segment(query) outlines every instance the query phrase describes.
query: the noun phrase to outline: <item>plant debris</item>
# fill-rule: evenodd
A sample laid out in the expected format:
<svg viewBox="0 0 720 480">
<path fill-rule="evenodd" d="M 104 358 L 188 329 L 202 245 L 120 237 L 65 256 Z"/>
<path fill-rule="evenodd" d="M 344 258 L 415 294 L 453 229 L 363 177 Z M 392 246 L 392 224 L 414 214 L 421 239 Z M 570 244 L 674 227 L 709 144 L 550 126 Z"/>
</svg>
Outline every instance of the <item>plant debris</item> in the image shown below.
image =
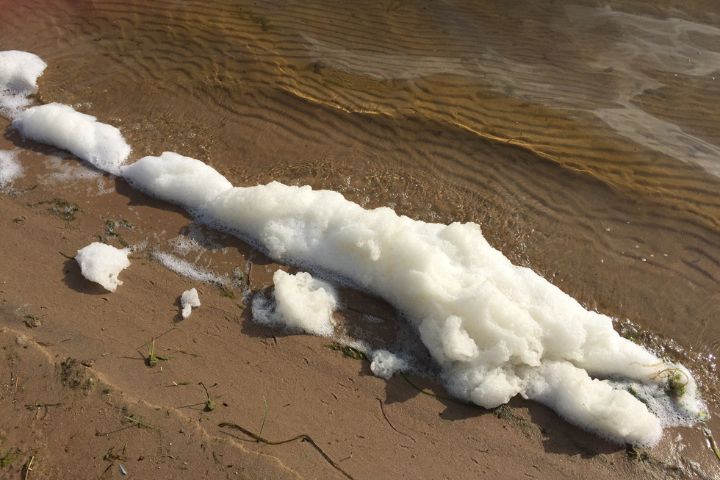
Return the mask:
<svg viewBox="0 0 720 480">
<path fill-rule="evenodd" d="M 53 198 L 55 199 L 41 201 L 29 206 L 35 206 L 50 205 L 47 209 L 48 212 L 66 221 L 74 221 L 76 218 L 76 214 L 81 211 L 80 207 L 76 204 L 60 198 Z"/>
<path fill-rule="evenodd" d="M 306 434 L 300 434 L 284 440 L 274 441 L 269 440 L 239 425 L 228 422 L 223 422 L 218 425 L 221 428 L 229 428 L 237 430 L 254 439 L 256 442 L 271 446 L 281 445 L 299 440 L 310 444 L 331 466 L 350 480 L 354 480 L 354 478 L 344 470 L 328 455 L 324 451 L 313 438 Z M 227 432 L 222 432 L 233 437 L 239 438 Z"/>
<path fill-rule="evenodd" d="M 332 350 L 341 352 L 345 357 L 360 360 L 368 360 L 366 354 L 356 348 L 346 345 L 341 344 L 336 342 L 334 342 L 326 346 Z"/>
</svg>

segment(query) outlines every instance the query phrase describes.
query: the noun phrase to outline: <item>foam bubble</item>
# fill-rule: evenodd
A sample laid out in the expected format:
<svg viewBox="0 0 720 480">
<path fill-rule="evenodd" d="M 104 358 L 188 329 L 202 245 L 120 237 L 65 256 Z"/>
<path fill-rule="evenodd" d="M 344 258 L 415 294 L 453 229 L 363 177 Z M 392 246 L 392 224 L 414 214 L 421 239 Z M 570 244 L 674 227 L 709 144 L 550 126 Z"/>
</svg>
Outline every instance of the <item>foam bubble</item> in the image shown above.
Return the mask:
<svg viewBox="0 0 720 480">
<path fill-rule="evenodd" d="M 80 266 L 82 275 L 87 279 L 91 281 L 99 284 L 107 290 L 112 292 L 116 291 L 117 287 L 123 283 L 118 277 L 119 273 L 130 265 L 128 258 L 129 249 L 118 249 L 110 245 L 98 242 L 94 242 L 89 245 L 79 250 L 74 258 Z"/>
<path fill-rule="evenodd" d="M 68 151 L 99 169 L 115 175 L 120 174 L 120 168 L 129 155 L 131 150 L 118 129 L 113 126 L 96 121 L 96 117 L 78 112 L 69 106 L 56 103 L 51 103 L 26 109 L 18 114 L 11 125 L 25 137 L 35 141 L 51 145 Z"/>
</svg>

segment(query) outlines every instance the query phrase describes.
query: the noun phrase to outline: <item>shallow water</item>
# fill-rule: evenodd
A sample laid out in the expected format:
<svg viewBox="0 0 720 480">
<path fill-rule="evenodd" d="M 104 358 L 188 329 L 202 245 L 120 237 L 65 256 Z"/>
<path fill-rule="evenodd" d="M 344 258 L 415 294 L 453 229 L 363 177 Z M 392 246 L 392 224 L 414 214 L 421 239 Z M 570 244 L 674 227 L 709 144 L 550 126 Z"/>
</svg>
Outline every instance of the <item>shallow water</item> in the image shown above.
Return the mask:
<svg viewBox="0 0 720 480">
<path fill-rule="evenodd" d="M 40 100 L 64 102 L 120 127 L 137 157 L 172 150 L 207 161 L 240 186 L 273 180 L 333 189 L 366 206 L 389 205 L 399 212 L 428 221 L 478 221 L 489 240 L 515 262 L 530 266 L 587 306 L 639 325 L 646 332 L 635 335 L 665 348 L 699 372 L 709 399 L 717 402 L 716 373 L 708 355 L 716 355 L 720 345 L 720 197 L 720 119 L 715 108 L 720 91 L 720 11 L 709 2 L 678 3 L 598 2 L 516 2 L 509 8 L 506 2 L 358 2 L 341 6 L 332 2 L 153 2 L 0 2 L 0 50 L 17 49 L 38 53 L 50 66 L 40 81 Z"/>
</svg>

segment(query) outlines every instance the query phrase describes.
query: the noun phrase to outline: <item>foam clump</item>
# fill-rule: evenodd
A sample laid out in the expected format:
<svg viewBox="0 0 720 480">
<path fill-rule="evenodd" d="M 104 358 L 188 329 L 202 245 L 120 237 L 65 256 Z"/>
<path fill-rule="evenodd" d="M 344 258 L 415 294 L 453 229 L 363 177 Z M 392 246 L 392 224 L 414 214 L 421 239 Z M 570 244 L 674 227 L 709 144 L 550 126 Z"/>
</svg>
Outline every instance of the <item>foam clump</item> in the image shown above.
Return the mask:
<svg viewBox="0 0 720 480">
<path fill-rule="evenodd" d="M 395 373 L 409 370 L 409 364 L 405 359 L 393 353 L 383 349 L 379 349 L 372 352 L 370 362 L 371 360 L 370 367 L 374 375 L 386 379 L 390 379 Z"/>
<path fill-rule="evenodd" d="M 149 156 L 144 157 L 132 164 L 123 168 L 122 173 L 125 179 L 134 187 L 142 191 L 149 193 L 158 198 L 178 204 L 190 209 L 197 208 L 221 193 L 232 188 L 232 184 L 213 168 L 198 160 L 171 152 L 164 152 L 160 157 Z"/>
<path fill-rule="evenodd" d="M 28 95 L 35 93 L 37 89 L 37 80 L 43 73 L 47 65 L 41 58 L 34 54 L 28 52 L 11 50 L 11 51 L 0 51 L 0 112 L 12 118 L 16 115 L 19 110 L 29 104 Z"/>
<path fill-rule="evenodd" d="M 366 209 L 345 199 L 340 193 L 277 183 L 247 187 L 226 188 L 224 182 L 214 180 L 205 192 L 192 190 L 185 198 L 179 190 L 170 192 L 165 185 L 184 184 L 194 169 L 199 178 L 219 178 L 209 165 L 166 156 L 152 175 L 165 175 L 160 185 L 153 178 L 141 179 L 144 191 L 185 206 L 203 222 L 249 240 L 265 250 L 273 259 L 334 274 L 358 287 L 381 296 L 401 311 L 415 325 L 425 346 L 442 369 L 442 379 L 452 395 L 489 409 L 498 406 L 518 395 L 544 403 L 571 422 L 619 443 L 654 445 L 661 438 L 663 420 L 629 392 L 610 383 L 609 379 L 624 379 L 641 384 L 666 385 L 669 365 L 642 347 L 622 337 L 614 330 L 610 317 L 586 309 L 568 295 L 528 268 L 516 266 L 489 244 L 476 223 L 433 224 L 397 215 L 391 208 Z M 258 295 L 252 303 L 259 322 L 285 325 L 321 335 L 330 334 L 334 297 L 307 274 L 293 276 L 277 272 L 274 309 Z M 692 418 L 701 417 L 705 407 L 697 397 L 694 379 L 689 374 L 683 392 L 672 404 Z"/>
<path fill-rule="evenodd" d="M 17 160 L 15 151 L 0 151 L 0 188 L 4 188 L 8 186 L 16 179 L 22 176 L 23 170 L 21 165 Z"/>
<path fill-rule="evenodd" d="M 29 108 L 17 114 L 12 123 L 13 128 L 17 129 L 23 137 L 42 143 L 48 144 L 68 151 L 102 171 L 116 175 L 120 174 L 120 168 L 130 154 L 131 150 L 121 133 L 116 127 L 97 121 L 96 117 L 78 112 L 69 106 L 57 103 L 52 103 Z"/>
<path fill-rule="evenodd" d="M 527 268 L 514 266 L 502 253 L 490 246 L 475 223 L 445 225 L 426 223 L 399 216 L 389 208 L 366 210 L 337 193 L 275 183 L 226 191 L 204 207 L 204 220 L 258 242 L 275 259 L 330 271 L 388 300 L 413 321 L 432 356 L 442 366 L 445 383 L 453 395 L 487 408 L 499 406 L 517 394 L 546 403 L 567 419 L 616 441 L 650 445 L 660 440 L 661 421 L 638 400 L 622 390 L 613 389 L 603 380 L 594 381 L 590 378 L 621 377 L 651 383 L 666 366 L 655 355 L 615 333 L 610 317 L 584 309 L 578 302 Z M 591 391 L 603 392 L 603 402 L 586 403 L 579 400 Z M 642 424 L 641 434 L 628 433 L 625 426 Z"/>
<path fill-rule="evenodd" d="M 191 289 L 183 292 L 180 299 L 181 305 L 181 314 L 183 319 L 187 319 L 191 314 L 193 307 L 200 307 L 201 305 L 198 293 L 195 288 L 191 288 Z"/>
<path fill-rule="evenodd" d="M 258 323 L 269 325 L 278 325 L 316 335 L 329 336 L 333 335 L 334 323 L 332 315 L 338 304 L 336 292 L 330 284 L 314 278 L 308 272 L 299 272 L 293 275 L 278 269 L 273 275 L 274 289 L 274 309 L 272 304 L 260 296 L 256 296 L 253 302 L 253 319 Z"/>
<path fill-rule="evenodd" d="M 129 249 L 118 249 L 110 245 L 98 242 L 94 242 L 89 245 L 79 250 L 74 258 L 80 266 L 82 275 L 87 279 L 100 285 L 110 292 L 115 292 L 118 286 L 124 284 L 118 277 L 119 273 L 130 265 L 128 258 Z"/>
</svg>

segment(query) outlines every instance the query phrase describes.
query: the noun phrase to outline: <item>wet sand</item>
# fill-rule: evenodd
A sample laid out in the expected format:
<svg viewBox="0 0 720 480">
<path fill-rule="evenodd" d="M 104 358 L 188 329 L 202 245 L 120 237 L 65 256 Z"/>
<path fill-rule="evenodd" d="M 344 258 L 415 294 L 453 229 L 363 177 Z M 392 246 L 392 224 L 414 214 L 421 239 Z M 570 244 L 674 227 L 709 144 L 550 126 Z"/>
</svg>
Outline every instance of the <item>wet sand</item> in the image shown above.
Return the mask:
<svg viewBox="0 0 720 480">
<path fill-rule="evenodd" d="M 0 2 L 0 49 L 32 50 L 50 65 L 40 82 L 38 101 L 64 102 L 121 128 L 137 157 L 172 150 L 207 161 L 239 186 L 275 180 L 337 190 L 367 207 L 385 205 L 424 221 L 478 221 L 488 239 L 516 263 L 531 267 L 589 307 L 635 325 L 627 334 L 687 364 L 698 377 L 714 417 L 718 412 L 717 371 L 707 355 L 717 355 L 719 344 L 720 213 L 717 145 L 720 119 L 713 109 L 719 93 L 713 65 L 720 50 L 720 17 L 700 1 L 688 6 L 617 2 L 611 11 L 589 2 L 572 6 L 446 4 L 440 13 L 429 5 L 392 2 L 339 9 L 318 3 L 246 6 L 110 2 Z M 367 364 L 326 348 L 328 340 L 280 334 L 251 325 L 240 287 L 231 294 L 208 285 L 200 288 L 204 305 L 186 322 L 177 323 L 177 296 L 192 283 L 157 265 L 144 251 L 135 255 L 117 294 L 107 294 L 84 281 L 68 255 L 99 237 L 120 244 L 106 229 L 106 220 L 127 219 L 135 228 L 117 227 L 125 242 L 172 250 L 169 241 L 188 228 L 191 220 L 178 210 L 134 192 L 122 182 L 102 175 L 62 182 L 57 171 L 81 167 L 75 159 L 51 160 L 56 151 L 24 143 L 10 131 L 0 143 L 0 149 L 27 148 L 18 155 L 27 172 L 0 201 L 4 224 L 2 273 L 3 345 L 17 354 L 19 367 L 4 363 L 2 412 L 21 413 L 17 428 L 5 426 L 0 452 L 17 447 L 23 452 L 9 468 L 17 473 L 32 454 L 38 461 L 32 478 L 57 478 L 79 469 L 95 479 L 107 468 L 106 450 L 122 448 L 122 436 L 88 440 L 97 428 L 83 429 L 75 444 L 80 469 L 60 454 L 65 427 L 84 412 L 104 427 L 123 427 L 122 405 L 149 417 L 168 410 L 157 430 L 145 431 L 150 462 L 135 461 L 135 450 L 122 465 L 139 475 L 161 465 L 166 479 L 187 462 L 198 476 L 234 476 L 226 464 L 243 465 L 249 478 L 343 478 L 307 441 L 268 446 L 218 424 L 231 421 L 257 433 L 268 405 L 263 435 L 275 441 L 306 432 L 353 478 L 601 477 L 616 478 L 718 475 L 718 464 L 699 429 L 670 429 L 647 461 L 630 460 L 624 450 L 570 426 L 544 407 L 518 400 L 497 414 L 423 394 L 399 377 L 387 382 L 370 376 Z M 251 290 L 268 287 L 275 264 L 239 241 L 216 234 L 214 246 L 185 257 L 229 276 L 237 266 L 249 274 Z M 94 361 L 88 371 L 114 393 L 107 399 L 101 386 L 86 394 L 53 382 L 67 357 Z M 397 313 L 378 300 L 345 290 L 343 321 L 352 329 L 369 313 L 398 325 Z M 156 343 L 172 359 L 150 369 L 143 362 L 147 341 L 166 332 Z M 58 197 L 82 208 L 70 222 L 49 211 Z M 218 399 L 215 411 L 203 413 L 201 380 Z M 188 446 L 169 461 L 160 450 L 164 441 Z M 65 405 L 39 415 L 21 404 L 58 403 Z M 48 381 L 35 379 L 29 362 L 37 362 Z M 27 315 L 40 318 L 41 327 L 26 327 Z M 234 458 L 217 462 L 208 449 Z M 391 326 L 376 341 L 397 335 Z M 17 345 L 17 334 L 27 337 L 27 348 Z M 104 479 L 120 476 L 115 464 Z"/>
</svg>

